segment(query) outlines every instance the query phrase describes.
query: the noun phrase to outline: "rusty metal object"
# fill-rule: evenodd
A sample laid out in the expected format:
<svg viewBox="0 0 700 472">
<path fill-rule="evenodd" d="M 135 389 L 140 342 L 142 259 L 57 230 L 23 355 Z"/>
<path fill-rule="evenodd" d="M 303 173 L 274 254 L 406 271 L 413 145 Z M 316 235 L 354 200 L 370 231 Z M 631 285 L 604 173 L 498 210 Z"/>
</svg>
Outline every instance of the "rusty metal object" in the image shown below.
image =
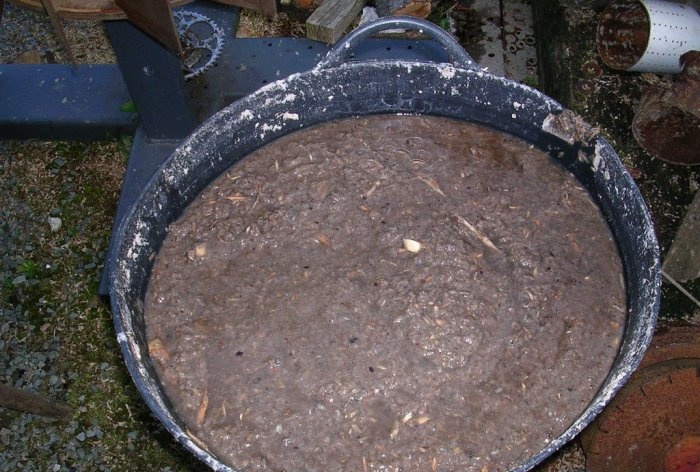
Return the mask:
<svg viewBox="0 0 700 472">
<path fill-rule="evenodd" d="M 675 359 L 689 358 L 700 359 L 700 327 L 678 326 L 677 327 L 663 328 L 658 331 L 654 336 L 638 368 L 640 370 L 654 364 L 665 361 Z"/>
<path fill-rule="evenodd" d="M 696 435 L 692 435 L 681 439 L 668 453 L 664 465 L 664 472 L 696 472 L 700 471 L 700 436 Z"/>
<path fill-rule="evenodd" d="M 594 60 L 589 60 L 582 65 L 582 73 L 586 78 L 591 79 L 595 79 L 599 77 L 602 73 L 602 69 L 598 63 Z"/>
<path fill-rule="evenodd" d="M 598 418 L 583 434 L 581 442 L 586 455 L 586 471 L 591 472 L 615 471 L 620 472 L 696 472 L 695 466 L 700 463 L 700 375 L 700 328 L 696 327 L 670 328 L 656 335 L 642 362 L 641 366 Z"/>
<path fill-rule="evenodd" d="M 576 90 L 583 95 L 588 96 L 594 92 L 596 88 L 595 81 L 583 78 L 578 80 L 576 86 Z"/>
<path fill-rule="evenodd" d="M 635 137 L 645 150 L 655 157 L 676 164 L 696 165 L 700 163 L 700 91 L 700 52 L 692 51 L 683 55 L 684 69 L 670 87 L 654 86 L 647 90 L 641 100 L 633 121 L 632 130 Z"/>
</svg>

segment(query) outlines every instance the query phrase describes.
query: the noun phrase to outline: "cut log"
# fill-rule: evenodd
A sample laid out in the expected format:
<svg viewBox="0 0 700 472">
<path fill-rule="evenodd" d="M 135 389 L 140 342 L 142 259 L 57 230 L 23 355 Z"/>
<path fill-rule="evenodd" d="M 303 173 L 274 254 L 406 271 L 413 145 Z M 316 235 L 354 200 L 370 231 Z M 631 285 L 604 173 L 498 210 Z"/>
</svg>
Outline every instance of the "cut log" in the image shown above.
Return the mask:
<svg viewBox="0 0 700 472">
<path fill-rule="evenodd" d="M 663 270 L 677 281 L 682 282 L 693 280 L 700 277 L 700 192 L 697 192 L 688 210 L 663 263 Z"/>
<path fill-rule="evenodd" d="M 37 394 L 19 389 L 17 389 L 0 383 L 0 406 L 16 410 L 54 418 L 62 418 L 70 415 L 73 410 L 70 406 L 62 402 L 49 400 Z"/>
<path fill-rule="evenodd" d="M 366 0 L 325 0 L 321 6 L 315 10 L 306 23 L 306 34 L 308 38 L 319 41 L 331 44 L 335 43 L 352 22 L 359 14 L 366 3 Z"/>
<path fill-rule="evenodd" d="M 400 15 L 405 15 L 423 18 L 427 17 L 431 10 L 431 4 L 430 0 L 375 0 L 376 9 L 379 16 Z"/>
<path fill-rule="evenodd" d="M 653 87 L 647 90 L 641 99 L 632 124 L 633 135 L 644 149 L 655 157 L 675 164 L 700 165 L 700 154 L 697 150 L 700 146 L 700 78 L 700 51 L 691 51 L 680 57 L 685 67 L 670 87 Z"/>
</svg>

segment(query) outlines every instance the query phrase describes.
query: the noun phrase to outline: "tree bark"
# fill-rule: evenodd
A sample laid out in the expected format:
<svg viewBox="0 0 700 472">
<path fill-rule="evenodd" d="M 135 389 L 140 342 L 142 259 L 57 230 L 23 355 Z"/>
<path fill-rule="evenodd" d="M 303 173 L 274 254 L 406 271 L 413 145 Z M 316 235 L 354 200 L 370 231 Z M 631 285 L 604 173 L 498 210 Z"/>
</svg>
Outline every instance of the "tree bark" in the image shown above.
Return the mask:
<svg viewBox="0 0 700 472">
<path fill-rule="evenodd" d="M 73 409 L 68 405 L 62 402 L 47 399 L 37 394 L 19 389 L 17 389 L 0 383 L 0 406 L 43 416 L 58 418 L 69 416 Z"/>
</svg>

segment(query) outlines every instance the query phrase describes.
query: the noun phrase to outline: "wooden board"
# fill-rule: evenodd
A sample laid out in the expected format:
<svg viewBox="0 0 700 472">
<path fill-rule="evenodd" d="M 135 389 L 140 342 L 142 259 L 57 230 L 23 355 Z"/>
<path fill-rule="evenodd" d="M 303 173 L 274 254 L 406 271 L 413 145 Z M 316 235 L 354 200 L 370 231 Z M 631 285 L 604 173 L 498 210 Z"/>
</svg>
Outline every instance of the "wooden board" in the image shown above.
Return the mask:
<svg viewBox="0 0 700 472">
<path fill-rule="evenodd" d="M 359 14 L 366 3 L 366 0 L 324 0 L 323 4 L 313 12 L 306 22 L 306 34 L 308 38 L 330 44 L 335 43 L 351 23 Z"/>
<path fill-rule="evenodd" d="M 67 18 L 93 20 L 106 20 L 123 19 L 127 17 L 122 9 L 118 7 L 114 1 L 108 0 L 54 0 L 53 3 L 58 15 L 63 18 Z M 44 12 L 44 10 L 41 0 L 9 0 L 10 2 L 20 6 Z M 172 7 L 188 3 L 194 0 L 170 0 L 169 3 Z"/>
<path fill-rule="evenodd" d="M 44 8 L 49 17 L 55 32 L 58 37 L 71 64 L 75 67 L 76 63 L 75 58 L 71 50 L 71 46 L 67 39 L 61 22 L 56 11 L 54 2 L 56 0 L 41 0 Z"/>
<path fill-rule="evenodd" d="M 697 192 L 688 210 L 664 261 L 663 266 L 664 272 L 679 282 L 684 282 L 695 279 L 700 277 L 700 192 Z"/>
<path fill-rule="evenodd" d="M 181 55 L 183 51 L 168 0 L 152 0 L 148 1 L 136 0 L 115 0 L 117 5 L 126 13 L 128 20 L 171 50 Z"/>
<path fill-rule="evenodd" d="M 245 8 L 262 11 L 269 15 L 275 15 L 277 12 L 276 4 L 276 0 L 214 0 L 219 3 L 226 4 Z"/>
<path fill-rule="evenodd" d="M 93 20 L 113 20 L 127 18 L 124 12 L 113 0 L 54 0 L 54 5 L 57 13 L 60 17 L 65 18 Z M 215 0 L 219 3 L 228 4 L 248 8 L 261 10 L 269 14 L 274 14 L 276 11 L 275 0 Z M 44 10 L 41 0 L 8 0 L 19 6 L 43 12 Z M 174 7 L 192 2 L 194 0 L 169 0 L 169 6 Z M 144 0 L 144 3 L 149 3 Z"/>
</svg>

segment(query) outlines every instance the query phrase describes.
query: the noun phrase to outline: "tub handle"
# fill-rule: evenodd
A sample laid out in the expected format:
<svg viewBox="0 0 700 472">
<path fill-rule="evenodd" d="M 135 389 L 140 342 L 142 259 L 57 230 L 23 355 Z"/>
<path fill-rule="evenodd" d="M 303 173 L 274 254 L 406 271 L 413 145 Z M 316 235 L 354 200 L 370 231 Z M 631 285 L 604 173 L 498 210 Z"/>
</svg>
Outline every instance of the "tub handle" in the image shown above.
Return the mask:
<svg viewBox="0 0 700 472">
<path fill-rule="evenodd" d="M 359 27 L 347 35 L 330 50 L 324 59 L 322 59 L 314 69 L 319 70 L 336 67 L 349 60 L 357 44 L 374 34 L 383 31 L 393 29 L 406 29 L 415 30 L 425 34 L 430 38 L 436 41 L 445 49 L 454 65 L 466 69 L 477 70 L 477 66 L 471 57 L 451 34 L 434 24 L 425 20 L 407 16 L 387 16 L 367 23 Z"/>
</svg>

